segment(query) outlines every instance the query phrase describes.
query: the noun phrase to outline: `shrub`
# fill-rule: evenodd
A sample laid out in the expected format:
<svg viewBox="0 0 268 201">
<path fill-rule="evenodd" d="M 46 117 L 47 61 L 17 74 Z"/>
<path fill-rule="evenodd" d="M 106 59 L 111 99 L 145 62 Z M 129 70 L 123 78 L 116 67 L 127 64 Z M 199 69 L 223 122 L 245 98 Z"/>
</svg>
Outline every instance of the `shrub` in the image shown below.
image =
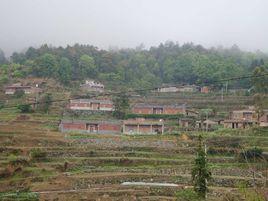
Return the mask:
<svg viewBox="0 0 268 201">
<path fill-rule="evenodd" d="M 21 104 L 16 107 L 20 110 L 21 113 L 28 113 L 32 112 L 32 109 L 30 104 Z"/>
<path fill-rule="evenodd" d="M 260 148 L 254 147 L 254 148 L 243 151 L 239 154 L 239 158 L 243 160 L 247 160 L 251 161 L 255 159 L 257 159 L 258 160 L 263 158 L 263 150 Z"/>
<path fill-rule="evenodd" d="M 32 149 L 30 152 L 31 159 L 35 161 L 43 161 L 47 159 L 47 153 L 38 148 L 36 149 Z"/>
<path fill-rule="evenodd" d="M 22 90 L 16 90 L 14 94 L 15 99 L 16 98 L 20 98 L 24 96 L 25 94 L 26 93 Z"/>
<path fill-rule="evenodd" d="M 3 107 L 4 109 L 4 102 L 2 101 L 0 101 L 0 111 Z"/>
<path fill-rule="evenodd" d="M 178 201 L 200 201 L 202 200 L 194 190 L 190 189 L 186 189 L 176 192 L 176 196 Z"/>
</svg>

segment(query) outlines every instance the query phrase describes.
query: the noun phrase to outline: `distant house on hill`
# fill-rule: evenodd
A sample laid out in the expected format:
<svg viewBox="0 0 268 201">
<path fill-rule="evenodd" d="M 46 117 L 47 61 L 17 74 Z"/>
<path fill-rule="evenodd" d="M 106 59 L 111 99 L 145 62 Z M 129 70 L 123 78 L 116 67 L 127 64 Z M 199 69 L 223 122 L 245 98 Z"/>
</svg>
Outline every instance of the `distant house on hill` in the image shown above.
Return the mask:
<svg viewBox="0 0 268 201">
<path fill-rule="evenodd" d="M 219 124 L 218 122 L 213 120 L 208 119 L 204 121 L 197 121 L 196 124 L 196 128 L 204 130 L 208 129 L 206 130 L 213 130 L 215 126 Z"/>
<path fill-rule="evenodd" d="M 169 91 L 171 93 L 172 92 L 175 93 L 173 92 L 178 92 L 178 88 L 174 86 L 169 86 L 171 87 L 165 86 L 167 87 L 164 86 L 157 89 L 158 92 L 160 92 L 168 93 Z"/>
<path fill-rule="evenodd" d="M 74 120 L 76 121 L 68 120 L 62 120 L 59 126 L 61 132 L 73 132 L 99 134 L 117 134 L 121 133 L 121 123 L 118 121 L 95 121 L 89 120 L 91 121 L 81 120 Z"/>
<path fill-rule="evenodd" d="M 204 86 L 200 88 L 200 92 L 203 93 L 207 94 L 208 92 L 209 94 L 210 90 L 208 86 Z"/>
<path fill-rule="evenodd" d="M 186 106 L 185 104 L 181 105 L 162 105 L 156 104 L 158 105 L 150 104 L 137 104 L 132 107 L 132 113 L 137 114 L 168 114 L 172 115 L 179 114 L 185 114 L 186 112 Z"/>
<path fill-rule="evenodd" d="M 267 109 L 263 111 L 263 113 L 259 119 L 259 123 L 261 127 L 268 127 L 268 109 Z"/>
<path fill-rule="evenodd" d="M 178 88 L 178 92 L 197 92 L 198 91 L 198 87 L 195 85 L 184 85 L 179 87 Z"/>
<path fill-rule="evenodd" d="M 114 106 L 112 101 L 110 100 L 105 100 L 87 99 L 73 99 L 75 100 L 70 100 L 69 108 L 72 110 L 83 110 L 100 111 L 114 111 Z"/>
<path fill-rule="evenodd" d="M 26 94 L 41 93 L 42 91 L 43 90 L 38 87 L 27 86 L 23 86 L 21 83 L 18 83 L 10 85 L 6 87 L 5 88 L 5 94 L 9 95 L 13 95 L 15 92 L 20 90 L 24 92 Z"/>
<path fill-rule="evenodd" d="M 104 85 L 99 82 L 92 80 L 86 80 L 84 84 L 80 85 L 81 89 L 85 91 L 92 92 L 104 92 Z"/>
<path fill-rule="evenodd" d="M 229 119 L 225 120 L 224 121 L 224 127 L 227 128 L 234 128 L 232 129 L 241 128 L 246 128 L 251 126 L 256 125 L 258 124 L 257 117 L 257 116 L 256 112 L 252 109 L 247 109 L 249 110 L 236 110 L 231 112 L 230 115 Z"/>
<path fill-rule="evenodd" d="M 131 120 L 127 120 L 123 121 L 123 133 L 128 134 L 163 134 L 164 132 L 164 125 L 163 121 L 151 121 L 139 118 L 140 119 Z"/>
</svg>

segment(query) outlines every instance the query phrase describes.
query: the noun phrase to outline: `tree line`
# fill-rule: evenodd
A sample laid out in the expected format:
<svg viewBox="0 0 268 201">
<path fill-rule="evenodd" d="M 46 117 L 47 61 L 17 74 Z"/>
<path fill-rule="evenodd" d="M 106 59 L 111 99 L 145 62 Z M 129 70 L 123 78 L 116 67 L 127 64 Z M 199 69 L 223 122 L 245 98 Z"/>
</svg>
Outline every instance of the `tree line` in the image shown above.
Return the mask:
<svg viewBox="0 0 268 201">
<path fill-rule="evenodd" d="M 0 70 L 1 72 L 0 83 L 4 83 L 13 78 L 21 78 L 31 76 L 55 78 L 64 85 L 70 84 L 74 81 L 81 81 L 89 78 L 96 79 L 105 83 L 109 86 L 123 86 L 135 88 L 158 86 L 163 83 L 184 83 L 188 84 L 199 83 L 213 83 L 220 79 L 251 74 L 257 68 L 261 68 L 254 73 L 267 72 L 268 66 L 268 55 L 261 52 L 246 52 L 241 50 L 235 45 L 230 48 L 224 48 L 220 47 L 214 48 L 205 48 L 200 45 L 196 45 L 192 43 L 186 43 L 182 45 L 170 41 L 155 47 L 148 49 L 144 49 L 140 46 L 136 48 L 128 49 L 103 50 L 93 46 L 76 44 L 72 46 L 62 47 L 51 47 L 47 45 L 43 45 L 38 48 L 29 47 L 25 52 L 14 52 L 9 61 L 3 56 L 3 52 L 0 50 Z M 250 79 L 231 81 L 228 86 L 250 88 L 252 84 Z"/>
</svg>

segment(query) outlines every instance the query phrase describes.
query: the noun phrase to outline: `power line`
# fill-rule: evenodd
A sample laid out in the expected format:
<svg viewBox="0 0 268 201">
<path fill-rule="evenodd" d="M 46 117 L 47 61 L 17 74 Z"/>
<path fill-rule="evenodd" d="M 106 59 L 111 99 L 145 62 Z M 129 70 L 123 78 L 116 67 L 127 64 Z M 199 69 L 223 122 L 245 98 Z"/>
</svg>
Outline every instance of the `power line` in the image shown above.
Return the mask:
<svg viewBox="0 0 268 201">
<path fill-rule="evenodd" d="M 87 96 L 87 98 L 95 98 L 105 96 L 114 96 L 119 95 L 123 93 L 135 93 L 149 91 L 156 90 L 162 87 L 162 85 L 154 87 L 139 89 L 128 90 L 117 92 L 112 92 L 102 93 L 90 96 Z M 213 81 L 202 81 L 194 83 L 195 84 L 210 84 L 223 82 L 237 80 L 252 78 L 263 77 L 268 75 L 268 73 L 264 73 L 266 74 L 256 75 L 251 75 L 236 77 L 227 78 Z M 82 98 L 80 96 L 79 98 L 65 99 L 57 99 L 49 101 L 49 103 L 59 102 L 63 102 L 73 100 L 77 100 Z M 29 103 L 25 103 L 23 104 L 31 105 L 35 105 L 44 103 L 48 103 L 45 101 L 42 102 L 38 101 L 36 102 Z M 165 87 L 176 87 L 181 85 L 179 84 L 174 84 L 170 85 L 166 85 Z M 18 106 L 16 105 L 12 105 L 14 106 L 7 106 L 3 108 L 13 108 Z"/>
</svg>

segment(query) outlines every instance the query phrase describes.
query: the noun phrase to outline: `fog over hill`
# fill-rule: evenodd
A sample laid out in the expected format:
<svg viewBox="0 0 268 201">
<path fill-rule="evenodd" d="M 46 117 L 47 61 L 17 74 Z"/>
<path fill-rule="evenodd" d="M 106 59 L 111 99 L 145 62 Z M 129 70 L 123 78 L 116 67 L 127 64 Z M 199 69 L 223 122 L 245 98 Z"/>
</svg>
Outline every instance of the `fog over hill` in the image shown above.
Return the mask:
<svg viewBox="0 0 268 201">
<path fill-rule="evenodd" d="M 142 43 L 147 47 L 155 46 L 164 41 L 170 40 L 177 41 L 181 44 L 188 42 L 192 42 L 208 47 L 222 45 L 225 47 L 230 47 L 236 43 L 241 49 L 246 50 L 254 51 L 259 49 L 265 52 L 268 52 L 268 25 L 267 21 L 268 15 L 266 9 L 268 5 L 268 0 L 238 0 L 234 1 L 230 0 L 205 0 L 201 1 L 193 0 L 184 1 L 180 0 L 137 0 L 133 1 L 121 0 L 92 0 L 88 1 L 84 0 L 26 0 L 22 1 L 14 0 L 1 0 L 0 13 L 0 22 L 1 26 L 0 35 L 0 48 L 4 50 L 8 57 L 15 51 L 21 51 L 31 46 L 38 47 L 42 44 L 51 44 L 55 46 L 80 43 L 83 44 L 91 44 L 106 49 L 110 47 L 135 47 Z"/>
</svg>

